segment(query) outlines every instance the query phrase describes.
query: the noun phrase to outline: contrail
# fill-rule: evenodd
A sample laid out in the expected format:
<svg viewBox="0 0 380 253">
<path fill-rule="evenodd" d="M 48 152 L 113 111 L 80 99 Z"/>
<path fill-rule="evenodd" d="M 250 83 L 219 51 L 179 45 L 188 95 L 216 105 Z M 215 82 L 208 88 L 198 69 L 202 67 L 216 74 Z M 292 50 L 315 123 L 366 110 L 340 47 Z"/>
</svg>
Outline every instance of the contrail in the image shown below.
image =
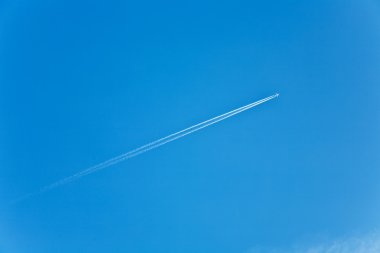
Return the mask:
<svg viewBox="0 0 380 253">
<path fill-rule="evenodd" d="M 51 190 L 58 187 L 74 181 L 82 177 L 95 172 L 106 168 L 110 166 L 121 162 L 128 159 L 139 155 L 148 151 L 156 148 L 178 139 L 209 126 L 233 116 L 249 109 L 263 103 L 275 98 L 279 96 L 277 92 L 276 94 L 270 96 L 247 105 L 241 107 L 213 118 L 192 126 L 185 129 L 162 138 L 125 153 L 103 162 L 83 170 L 73 175 L 69 176 L 51 184 L 41 188 L 37 191 L 27 194 L 13 201 L 12 204 L 20 202 L 31 197 Z"/>
</svg>

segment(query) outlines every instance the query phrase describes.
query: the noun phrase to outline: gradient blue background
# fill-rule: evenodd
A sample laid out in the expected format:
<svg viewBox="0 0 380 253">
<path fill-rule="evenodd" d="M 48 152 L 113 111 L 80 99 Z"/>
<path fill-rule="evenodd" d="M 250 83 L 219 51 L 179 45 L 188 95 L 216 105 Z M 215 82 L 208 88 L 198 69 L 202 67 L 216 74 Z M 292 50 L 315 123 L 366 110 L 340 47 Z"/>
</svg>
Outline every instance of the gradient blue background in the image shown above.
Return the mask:
<svg viewBox="0 0 380 253">
<path fill-rule="evenodd" d="M 144 1 L 2 0 L 0 7 L 0 252 L 166 252 L 227 252 L 250 252 L 254 249 L 281 248 L 297 243 L 306 243 L 353 234 L 366 233 L 380 228 L 380 109 L 380 2 L 375 0 L 267 1 Z M 219 114 L 270 95 L 280 91 L 279 98 L 180 140 L 9 208 L 7 204 L 17 197 L 109 158 Z"/>
</svg>

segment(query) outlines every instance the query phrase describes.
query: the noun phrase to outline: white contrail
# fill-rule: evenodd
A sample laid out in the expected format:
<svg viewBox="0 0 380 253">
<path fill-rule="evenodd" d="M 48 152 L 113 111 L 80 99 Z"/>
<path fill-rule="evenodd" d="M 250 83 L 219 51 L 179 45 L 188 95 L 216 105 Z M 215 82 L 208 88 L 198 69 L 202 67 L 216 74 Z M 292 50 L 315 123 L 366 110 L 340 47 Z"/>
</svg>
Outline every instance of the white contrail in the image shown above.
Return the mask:
<svg viewBox="0 0 380 253">
<path fill-rule="evenodd" d="M 180 138 L 223 120 L 233 116 L 258 105 L 268 101 L 279 96 L 279 94 L 277 93 L 273 95 L 236 109 L 213 118 L 192 126 L 180 131 L 142 146 L 138 148 L 93 166 L 79 172 L 71 176 L 62 179 L 56 182 L 41 188 L 38 191 L 27 194 L 20 198 L 16 199 L 13 203 L 17 203 L 28 198 L 33 196 L 53 189 L 60 186 L 71 182 L 84 176 L 95 172 L 103 169 L 120 162 L 141 154 L 173 141 Z"/>
</svg>

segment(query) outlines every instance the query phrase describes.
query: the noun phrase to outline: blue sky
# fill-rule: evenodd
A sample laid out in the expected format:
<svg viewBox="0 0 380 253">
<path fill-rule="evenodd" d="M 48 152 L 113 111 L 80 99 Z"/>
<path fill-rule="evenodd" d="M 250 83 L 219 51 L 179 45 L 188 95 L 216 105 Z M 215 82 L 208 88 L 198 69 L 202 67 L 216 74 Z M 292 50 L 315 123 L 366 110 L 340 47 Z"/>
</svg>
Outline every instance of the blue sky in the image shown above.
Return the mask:
<svg viewBox="0 0 380 253">
<path fill-rule="evenodd" d="M 380 163 L 379 109 L 380 105 L 380 2 L 373 0 L 267 1 L 75 1 L 73 0 L 0 1 L 0 208 L 0 252 L 235 252 L 286 252 L 296 245 L 325 252 L 339 242 L 350 252 L 355 252 L 348 238 L 369 238 L 379 246 L 380 212 L 380 188 L 378 183 Z M 146 143 L 230 110 L 276 93 L 282 94 L 279 98 L 187 137 L 6 209 L 7 204 L 17 197 Z"/>
</svg>

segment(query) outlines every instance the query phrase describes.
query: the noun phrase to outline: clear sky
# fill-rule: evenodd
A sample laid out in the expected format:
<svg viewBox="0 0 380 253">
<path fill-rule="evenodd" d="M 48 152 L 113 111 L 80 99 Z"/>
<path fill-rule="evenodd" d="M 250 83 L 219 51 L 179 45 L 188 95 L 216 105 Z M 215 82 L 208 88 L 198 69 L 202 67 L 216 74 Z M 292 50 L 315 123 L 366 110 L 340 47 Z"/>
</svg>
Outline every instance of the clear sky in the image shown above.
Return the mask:
<svg viewBox="0 0 380 253">
<path fill-rule="evenodd" d="M 354 247 L 380 247 L 380 109 L 380 4 L 378 0 L 220 1 L 163 1 L 3 0 L 0 4 L 0 252 L 9 253 L 91 252 L 244 253 L 312 251 L 319 253 L 337 245 L 343 250 L 334 252 L 355 252 Z M 6 207 L 15 198 L 146 143 L 230 110 L 276 93 L 281 93 L 280 97 L 192 135 L 13 206 Z M 357 239 L 364 244 L 354 246 Z"/>
</svg>

